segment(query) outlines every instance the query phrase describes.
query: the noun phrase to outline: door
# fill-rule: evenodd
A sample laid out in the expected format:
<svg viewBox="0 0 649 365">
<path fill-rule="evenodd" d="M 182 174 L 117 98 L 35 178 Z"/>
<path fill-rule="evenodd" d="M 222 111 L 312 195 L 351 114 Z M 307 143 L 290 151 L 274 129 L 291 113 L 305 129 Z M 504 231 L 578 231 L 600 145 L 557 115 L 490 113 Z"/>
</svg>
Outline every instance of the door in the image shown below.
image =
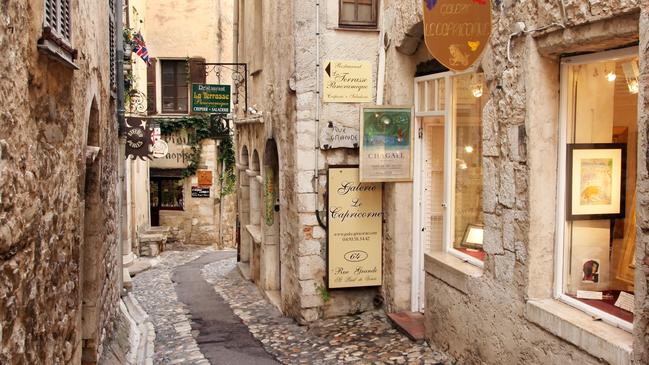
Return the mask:
<svg viewBox="0 0 649 365">
<path fill-rule="evenodd" d="M 160 195 L 159 186 L 160 188 L 159 180 L 151 178 L 150 183 L 150 206 L 151 222 L 151 226 L 160 226 Z"/>
</svg>

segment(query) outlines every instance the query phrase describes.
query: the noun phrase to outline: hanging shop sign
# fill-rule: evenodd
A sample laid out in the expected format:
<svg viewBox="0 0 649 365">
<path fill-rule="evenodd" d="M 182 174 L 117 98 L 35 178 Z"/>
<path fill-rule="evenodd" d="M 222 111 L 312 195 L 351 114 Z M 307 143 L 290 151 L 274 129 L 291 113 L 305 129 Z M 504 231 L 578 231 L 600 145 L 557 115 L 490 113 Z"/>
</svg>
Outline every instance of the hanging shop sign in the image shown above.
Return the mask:
<svg viewBox="0 0 649 365">
<path fill-rule="evenodd" d="M 451 70 L 460 71 L 466 70 L 476 62 L 486 47 L 491 33 L 491 7 L 490 0 L 423 0 L 424 34 L 425 43 L 430 53 L 434 57 L 442 64 Z"/>
<path fill-rule="evenodd" d="M 359 133 L 358 129 L 344 126 L 342 124 L 330 121 L 327 125 L 320 130 L 319 138 L 320 148 L 325 150 L 329 149 L 346 148 L 358 148 L 359 144 Z"/>
<path fill-rule="evenodd" d="M 370 62 L 364 61 L 351 61 L 334 60 L 325 62 L 325 67 L 323 77 L 323 102 L 353 103 L 365 103 L 372 102 L 373 98 L 373 87 L 372 66 Z"/>
<path fill-rule="evenodd" d="M 413 129 L 413 111 L 411 107 L 374 107 L 361 107 L 360 176 L 360 182 L 385 182 L 412 181 Z"/>
<path fill-rule="evenodd" d="M 212 186 L 213 182 L 212 170 L 198 170 L 197 173 L 198 185 L 202 187 L 207 186 Z"/>
<path fill-rule="evenodd" d="M 226 114 L 231 112 L 231 89 L 230 85 L 198 84 L 192 84 L 192 111 L 196 113 L 207 113 Z"/>
<path fill-rule="evenodd" d="M 125 134 L 126 138 L 125 155 L 126 158 L 136 159 L 139 158 L 143 160 L 150 159 L 151 150 L 152 130 L 147 125 L 147 121 L 142 118 L 136 118 L 128 117 L 125 121 Z"/>
<path fill-rule="evenodd" d="M 152 153 L 153 158 L 160 159 L 158 158 L 163 158 L 168 154 L 169 148 L 168 144 L 163 140 L 162 139 L 158 139 L 154 142 L 153 146 Z"/>
<path fill-rule="evenodd" d="M 328 172 L 328 288 L 341 288 L 378 286 L 382 284 L 382 185 L 378 183 L 360 183 L 358 167 L 339 167 L 331 166 Z"/>
<path fill-rule="evenodd" d="M 194 198 L 209 198 L 210 196 L 210 187 L 192 186 L 191 189 L 191 197 Z"/>
</svg>

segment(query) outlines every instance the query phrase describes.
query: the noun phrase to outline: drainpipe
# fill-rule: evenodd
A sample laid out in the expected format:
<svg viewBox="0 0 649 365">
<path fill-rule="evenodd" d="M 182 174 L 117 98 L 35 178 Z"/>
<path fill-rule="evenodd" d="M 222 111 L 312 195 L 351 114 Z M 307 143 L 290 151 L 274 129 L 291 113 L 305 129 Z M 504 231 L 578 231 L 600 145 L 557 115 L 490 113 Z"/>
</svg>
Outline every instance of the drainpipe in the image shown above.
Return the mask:
<svg viewBox="0 0 649 365">
<path fill-rule="evenodd" d="M 123 7 L 115 3 L 115 27 L 114 31 L 116 40 L 115 45 L 116 49 L 115 51 L 116 61 L 115 65 L 117 96 L 117 108 L 116 113 L 118 125 L 118 142 L 120 147 L 118 157 L 118 185 L 117 183 L 118 192 L 117 209 L 118 213 L 117 217 L 118 247 L 119 266 L 118 273 L 120 293 L 124 283 L 123 272 L 124 263 L 123 258 L 123 244 L 122 240 L 124 236 L 122 233 L 125 228 L 124 224 L 123 216 L 126 212 L 122 203 L 126 196 L 125 182 L 124 179 L 126 164 L 124 160 L 125 140 L 122 136 L 124 132 L 124 116 L 125 112 L 124 101 L 124 90 L 123 59 L 124 55 L 123 42 Z"/>
<path fill-rule="evenodd" d="M 315 80 L 314 84 L 315 86 L 315 138 L 315 144 L 314 148 L 315 152 L 315 165 L 314 169 L 315 191 L 315 198 L 316 215 L 320 215 L 318 210 L 319 204 L 318 194 L 319 186 L 319 158 L 320 152 L 319 148 L 320 118 L 320 91 L 319 91 L 320 75 L 320 0 L 315 0 L 315 34 L 316 38 L 315 47 L 316 45 Z"/>
</svg>

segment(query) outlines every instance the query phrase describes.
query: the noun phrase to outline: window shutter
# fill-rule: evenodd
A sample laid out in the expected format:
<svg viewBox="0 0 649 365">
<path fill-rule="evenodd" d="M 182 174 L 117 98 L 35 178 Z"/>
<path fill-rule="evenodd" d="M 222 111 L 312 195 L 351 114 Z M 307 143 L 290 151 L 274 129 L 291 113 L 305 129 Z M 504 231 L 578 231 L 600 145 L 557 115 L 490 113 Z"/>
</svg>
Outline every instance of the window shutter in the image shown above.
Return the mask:
<svg viewBox="0 0 649 365">
<path fill-rule="evenodd" d="M 189 62 L 190 72 L 190 79 L 192 84 L 204 84 L 206 81 L 206 68 L 204 64 L 206 60 L 203 58 L 191 58 Z"/>
<path fill-rule="evenodd" d="M 157 60 L 154 58 L 150 58 L 151 63 L 147 69 L 147 114 L 152 115 L 157 113 L 156 104 L 157 97 L 156 96 L 157 89 L 156 80 L 156 68 Z"/>
<path fill-rule="evenodd" d="M 71 39 L 71 29 L 70 6 L 70 0 L 45 0 L 45 5 L 44 26 L 49 27 L 53 34 L 70 43 Z"/>
<path fill-rule="evenodd" d="M 59 19 L 59 27 L 58 31 L 60 36 L 69 42 L 70 42 L 71 38 L 71 32 L 70 9 L 70 4 L 69 0 L 58 0 L 60 8 L 59 7 L 60 12 Z"/>
<path fill-rule="evenodd" d="M 190 78 L 192 84 L 202 84 L 206 83 L 206 68 L 204 64 L 206 59 L 202 58 L 192 58 L 189 60 Z M 192 99 L 191 97 L 192 86 L 188 85 L 190 96 L 190 104 Z M 193 115 L 192 107 L 193 106 L 189 105 L 189 110 Z"/>
</svg>

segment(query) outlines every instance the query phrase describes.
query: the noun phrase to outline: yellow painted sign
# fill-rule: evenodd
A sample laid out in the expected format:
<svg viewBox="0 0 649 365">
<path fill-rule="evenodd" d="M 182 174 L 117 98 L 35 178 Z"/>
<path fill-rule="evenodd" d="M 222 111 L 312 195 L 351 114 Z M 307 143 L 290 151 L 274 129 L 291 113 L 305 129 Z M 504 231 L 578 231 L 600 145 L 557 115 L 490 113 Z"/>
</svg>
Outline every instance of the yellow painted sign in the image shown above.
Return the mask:
<svg viewBox="0 0 649 365">
<path fill-rule="evenodd" d="M 355 167 L 331 167 L 328 172 L 328 288 L 340 288 L 378 286 L 382 285 L 382 183 L 359 183 L 359 169 Z"/>
<path fill-rule="evenodd" d="M 325 67 L 323 77 L 323 102 L 353 103 L 365 103 L 372 102 L 373 98 L 373 87 L 372 66 L 370 62 L 364 61 L 345 61 L 338 60 L 325 62 Z"/>
<path fill-rule="evenodd" d="M 432 56 L 449 69 L 457 71 L 466 70 L 474 64 L 486 47 L 491 33 L 491 0 L 422 0 L 424 13 L 424 36 L 426 45 Z"/>
</svg>

